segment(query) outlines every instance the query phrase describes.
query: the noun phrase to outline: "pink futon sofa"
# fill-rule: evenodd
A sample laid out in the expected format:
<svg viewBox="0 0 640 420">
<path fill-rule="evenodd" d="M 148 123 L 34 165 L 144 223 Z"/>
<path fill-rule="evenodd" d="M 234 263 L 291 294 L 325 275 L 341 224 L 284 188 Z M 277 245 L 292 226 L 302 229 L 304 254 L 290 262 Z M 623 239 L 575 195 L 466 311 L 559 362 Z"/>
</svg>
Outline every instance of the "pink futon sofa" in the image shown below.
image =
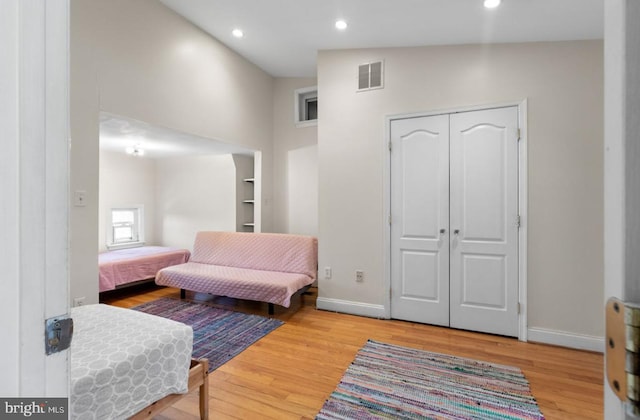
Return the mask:
<svg viewBox="0 0 640 420">
<path fill-rule="evenodd" d="M 226 232 L 199 232 L 196 236 L 193 253 L 189 262 L 165 268 L 159 271 L 156 276 L 156 284 L 181 288 L 181 297 L 185 298 L 185 290 L 235 298 L 265 302 L 269 303 L 269 314 L 273 314 L 274 303 L 289 308 L 291 298 L 297 291 L 308 288 L 317 278 L 317 241 L 315 237 L 285 234 Z"/>
</svg>

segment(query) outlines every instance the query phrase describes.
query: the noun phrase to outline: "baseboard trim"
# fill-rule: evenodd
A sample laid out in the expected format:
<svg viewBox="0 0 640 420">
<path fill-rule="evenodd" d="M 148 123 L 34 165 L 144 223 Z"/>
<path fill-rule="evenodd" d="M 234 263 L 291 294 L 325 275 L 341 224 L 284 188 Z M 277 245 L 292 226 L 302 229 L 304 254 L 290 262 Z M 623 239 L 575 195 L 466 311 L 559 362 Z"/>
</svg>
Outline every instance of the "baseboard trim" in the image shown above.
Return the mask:
<svg viewBox="0 0 640 420">
<path fill-rule="evenodd" d="M 386 318 L 384 306 L 351 301 L 328 298 L 318 297 L 316 301 L 316 306 L 318 309 L 337 312 L 382 319 Z"/>
<path fill-rule="evenodd" d="M 578 334 L 562 331 L 540 328 L 528 328 L 527 333 L 527 341 L 553 345 L 581 350 L 593 351 L 603 353 L 605 348 L 604 338 L 602 337 Z M 316 303 L 317 309 L 382 319 L 387 318 L 384 306 L 352 301 L 328 298 L 318 297 Z"/>
<path fill-rule="evenodd" d="M 585 350 L 604 353 L 605 345 L 603 337 L 577 334 L 562 331 L 539 328 L 528 328 L 528 341 L 554 345 L 582 350 Z"/>
</svg>

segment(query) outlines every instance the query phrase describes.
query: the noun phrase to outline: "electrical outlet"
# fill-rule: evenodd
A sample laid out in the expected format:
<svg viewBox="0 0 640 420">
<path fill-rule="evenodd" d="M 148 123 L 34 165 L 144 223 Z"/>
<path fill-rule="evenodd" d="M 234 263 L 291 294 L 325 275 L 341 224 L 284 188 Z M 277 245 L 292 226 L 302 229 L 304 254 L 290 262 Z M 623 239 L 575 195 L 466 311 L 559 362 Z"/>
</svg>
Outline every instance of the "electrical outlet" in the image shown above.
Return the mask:
<svg viewBox="0 0 640 420">
<path fill-rule="evenodd" d="M 363 282 L 364 280 L 364 271 L 362 270 L 356 270 L 356 282 Z"/>
<path fill-rule="evenodd" d="M 73 306 L 75 307 L 79 306 L 83 306 L 85 302 L 86 297 L 78 297 L 73 299 Z"/>
<path fill-rule="evenodd" d="M 325 279 L 331 279 L 332 277 L 332 271 L 331 267 L 328 267 L 328 266 L 324 268 L 324 275 Z"/>
</svg>

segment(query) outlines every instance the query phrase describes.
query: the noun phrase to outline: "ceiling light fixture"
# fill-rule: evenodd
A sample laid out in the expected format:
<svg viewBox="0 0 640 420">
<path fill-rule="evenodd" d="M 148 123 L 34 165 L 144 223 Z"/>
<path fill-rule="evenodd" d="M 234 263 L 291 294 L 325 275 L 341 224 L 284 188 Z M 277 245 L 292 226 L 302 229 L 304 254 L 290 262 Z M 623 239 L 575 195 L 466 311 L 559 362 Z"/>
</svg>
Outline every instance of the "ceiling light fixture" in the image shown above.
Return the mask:
<svg viewBox="0 0 640 420">
<path fill-rule="evenodd" d="M 244 36 L 244 34 L 242 30 L 237 28 L 235 29 L 233 29 L 232 34 L 234 37 L 239 38 L 243 38 Z"/>
<path fill-rule="evenodd" d="M 487 8 L 494 8 L 500 5 L 501 1 L 502 0 L 484 0 L 484 7 Z"/>
<path fill-rule="evenodd" d="M 139 145 L 135 145 L 137 146 L 129 147 L 128 147 L 125 149 L 126 153 L 135 156 L 143 156 L 145 153 L 146 152 L 142 149 L 141 149 Z"/>
<path fill-rule="evenodd" d="M 336 29 L 340 30 L 344 30 L 346 29 L 348 25 L 347 25 L 346 21 L 342 20 L 337 20 L 335 23 L 335 25 Z"/>
</svg>

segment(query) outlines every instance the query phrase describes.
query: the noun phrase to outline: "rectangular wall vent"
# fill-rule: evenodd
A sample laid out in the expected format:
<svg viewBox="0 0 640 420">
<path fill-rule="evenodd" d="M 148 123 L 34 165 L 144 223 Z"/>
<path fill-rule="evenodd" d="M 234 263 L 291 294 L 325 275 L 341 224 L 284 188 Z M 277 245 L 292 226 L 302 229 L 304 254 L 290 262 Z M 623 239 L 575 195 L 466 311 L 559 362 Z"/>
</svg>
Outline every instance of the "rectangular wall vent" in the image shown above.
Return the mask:
<svg viewBox="0 0 640 420">
<path fill-rule="evenodd" d="M 383 64 L 382 60 L 377 62 L 367 63 L 359 65 L 358 70 L 358 91 L 360 91 L 383 88 Z"/>
</svg>

